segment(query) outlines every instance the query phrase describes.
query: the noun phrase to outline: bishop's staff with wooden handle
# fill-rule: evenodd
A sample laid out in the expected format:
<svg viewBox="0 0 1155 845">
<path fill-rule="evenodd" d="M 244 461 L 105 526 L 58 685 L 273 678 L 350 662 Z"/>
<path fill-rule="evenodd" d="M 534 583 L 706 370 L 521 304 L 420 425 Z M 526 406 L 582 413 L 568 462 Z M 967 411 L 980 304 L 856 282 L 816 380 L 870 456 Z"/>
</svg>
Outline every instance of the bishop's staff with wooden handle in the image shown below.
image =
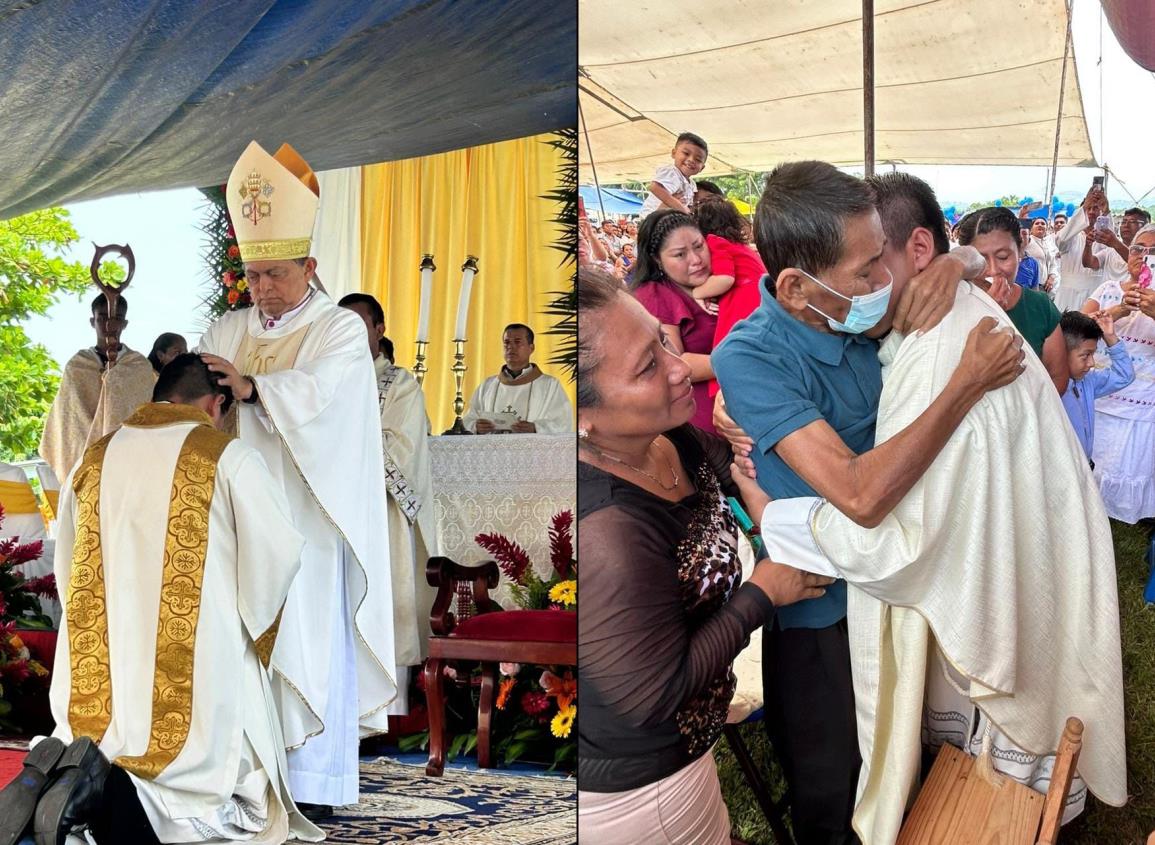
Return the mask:
<svg viewBox="0 0 1155 845">
<path fill-rule="evenodd" d="M 90 275 L 95 286 L 104 293 L 108 306 L 108 318 L 110 322 L 116 319 L 118 302 L 121 293 L 132 281 L 135 271 L 135 258 L 130 245 L 111 245 L 99 246 L 94 243 L 95 252 L 90 267 Z M 124 281 L 117 286 L 105 282 L 100 278 L 99 271 L 102 260 L 108 253 L 116 253 L 128 262 L 128 273 Z M 104 339 L 104 349 L 108 367 L 112 367 L 116 362 L 119 349 L 119 337 L 107 330 Z"/>
</svg>

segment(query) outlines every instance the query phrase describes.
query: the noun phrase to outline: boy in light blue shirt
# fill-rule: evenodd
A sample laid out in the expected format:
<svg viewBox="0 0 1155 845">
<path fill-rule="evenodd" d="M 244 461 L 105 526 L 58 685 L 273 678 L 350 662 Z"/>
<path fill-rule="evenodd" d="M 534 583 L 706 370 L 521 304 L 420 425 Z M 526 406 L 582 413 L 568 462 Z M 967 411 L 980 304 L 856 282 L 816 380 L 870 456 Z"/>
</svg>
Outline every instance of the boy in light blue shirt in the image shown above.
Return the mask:
<svg viewBox="0 0 1155 845">
<path fill-rule="evenodd" d="M 1114 319 L 1103 311 L 1095 319 L 1078 311 L 1066 311 L 1059 322 L 1067 345 L 1071 378 L 1061 400 L 1093 470 L 1095 464 L 1091 459 L 1094 437 L 1095 399 L 1128 386 L 1135 378 L 1132 362 L 1125 345 L 1119 339 L 1114 329 Z M 1094 369 L 1094 357 L 1099 339 L 1105 342 L 1111 364 L 1109 369 Z"/>
</svg>

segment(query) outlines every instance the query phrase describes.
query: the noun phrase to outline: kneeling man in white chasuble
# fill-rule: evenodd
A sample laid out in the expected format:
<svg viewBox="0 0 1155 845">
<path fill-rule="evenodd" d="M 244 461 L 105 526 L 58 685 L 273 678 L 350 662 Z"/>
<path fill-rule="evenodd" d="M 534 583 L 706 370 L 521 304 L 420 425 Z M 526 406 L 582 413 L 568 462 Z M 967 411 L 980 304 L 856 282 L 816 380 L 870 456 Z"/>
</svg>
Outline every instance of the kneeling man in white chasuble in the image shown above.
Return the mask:
<svg viewBox="0 0 1155 845">
<path fill-rule="evenodd" d="M 351 293 L 342 298 L 338 304 L 358 315 L 364 323 L 377 377 L 386 482 L 388 492 L 390 561 L 393 592 L 393 612 L 399 694 L 389 709 L 390 715 L 407 715 L 408 668 L 420 665 L 428 655 L 429 620 L 436 592 L 428 583 L 425 572 L 428 559 L 438 553 L 433 493 L 431 457 L 427 436 L 430 426 L 422 387 L 409 371 L 394 364 L 383 352 L 381 346 L 385 328 L 384 312 L 379 302 L 368 293 Z"/>
<path fill-rule="evenodd" d="M 56 732 L 31 747 L 22 774 L 0 793 L 0 844 L 13 845 L 29 832 L 40 845 L 63 842 L 67 834 L 86 828 L 98 843 L 282 842 L 290 836 L 318 842 L 324 835 L 297 811 L 288 787 L 283 739 L 267 666 L 280 611 L 299 568 L 302 542 L 280 488 L 257 451 L 217 428 L 232 398 L 196 355 L 175 358 L 162 372 L 151 402 L 141 405 L 118 430 L 94 443 L 62 487 L 55 571 L 65 605 L 50 693 Z"/>
<path fill-rule="evenodd" d="M 358 802 L 358 737 L 387 731 L 387 708 L 397 695 L 385 483 L 376 381 L 362 321 L 309 284 L 317 265 L 308 250 L 319 197 L 316 176 L 288 144 L 271 156 L 254 142 L 242 154 L 227 183 L 227 199 L 254 307 L 225 314 L 204 333 L 198 352 L 238 398 L 236 422 L 240 439 L 259 451 L 286 492 L 296 525 L 305 538 L 301 570 L 288 595 L 272 660 L 274 690 L 282 704 L 290 783 L 294 797 L 314 819 L 330 814 L 332 806 Z M 306 703 L 305 719 L 289 704 L 295 700 Z"/>
</svg>

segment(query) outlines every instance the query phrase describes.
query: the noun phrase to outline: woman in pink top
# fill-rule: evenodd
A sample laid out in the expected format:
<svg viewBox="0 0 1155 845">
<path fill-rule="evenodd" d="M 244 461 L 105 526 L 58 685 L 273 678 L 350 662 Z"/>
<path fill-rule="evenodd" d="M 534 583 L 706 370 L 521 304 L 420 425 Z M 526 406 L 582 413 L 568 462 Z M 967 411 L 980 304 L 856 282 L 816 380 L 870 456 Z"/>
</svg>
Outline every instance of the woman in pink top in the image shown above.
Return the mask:
<svg viewBox="0 0 1155 845">
<path fill-rule="evenodd" d="M 636 299 L 660 322 L 670 347 L 690 366 L 696 409 L 690 423 L 713 434 L 712 405 L 708 389 L 714 375 L 709 356 L 713 349 L 717 317 L 694 299 L 690 292 L 711 277 L 711 255 L 705 239 L 692 216 L 673 210 L 659 209 L 645 218 L 638 230 L 637 257 L 631 290 Z"/>
</svg>

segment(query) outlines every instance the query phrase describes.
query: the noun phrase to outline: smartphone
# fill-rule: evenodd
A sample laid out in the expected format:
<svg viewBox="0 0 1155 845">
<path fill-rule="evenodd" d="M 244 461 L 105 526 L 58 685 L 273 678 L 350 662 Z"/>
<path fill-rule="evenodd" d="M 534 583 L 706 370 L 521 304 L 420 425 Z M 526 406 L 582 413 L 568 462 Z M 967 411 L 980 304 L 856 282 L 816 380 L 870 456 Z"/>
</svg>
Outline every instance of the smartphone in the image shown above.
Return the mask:
<svg viewBox="0 0 1155 845">
<path fill-rule="evenodd" d="M 1095 229 L 1100 230 L 1113 231 L 1113 221 L 1110 215 L 1099 215 L 1095 221 Z"/>
<path fill-rule="evenodd" d="M 1139 284 L 1139 288 L 1147 288 L 1151 287 L 1153 277 L 1155 277 L 1155 255 L 1147 255 L 1144 259 L 1145 265 L 1148 272 L 1140 275 Z"/>
<path fill-rule="evenodd" d="M 1105 187 L 1105 175 L 1098 175 L 1093 177 L 1092 186 L 1097 187 L 1102 191 Z"/>
</svg>

